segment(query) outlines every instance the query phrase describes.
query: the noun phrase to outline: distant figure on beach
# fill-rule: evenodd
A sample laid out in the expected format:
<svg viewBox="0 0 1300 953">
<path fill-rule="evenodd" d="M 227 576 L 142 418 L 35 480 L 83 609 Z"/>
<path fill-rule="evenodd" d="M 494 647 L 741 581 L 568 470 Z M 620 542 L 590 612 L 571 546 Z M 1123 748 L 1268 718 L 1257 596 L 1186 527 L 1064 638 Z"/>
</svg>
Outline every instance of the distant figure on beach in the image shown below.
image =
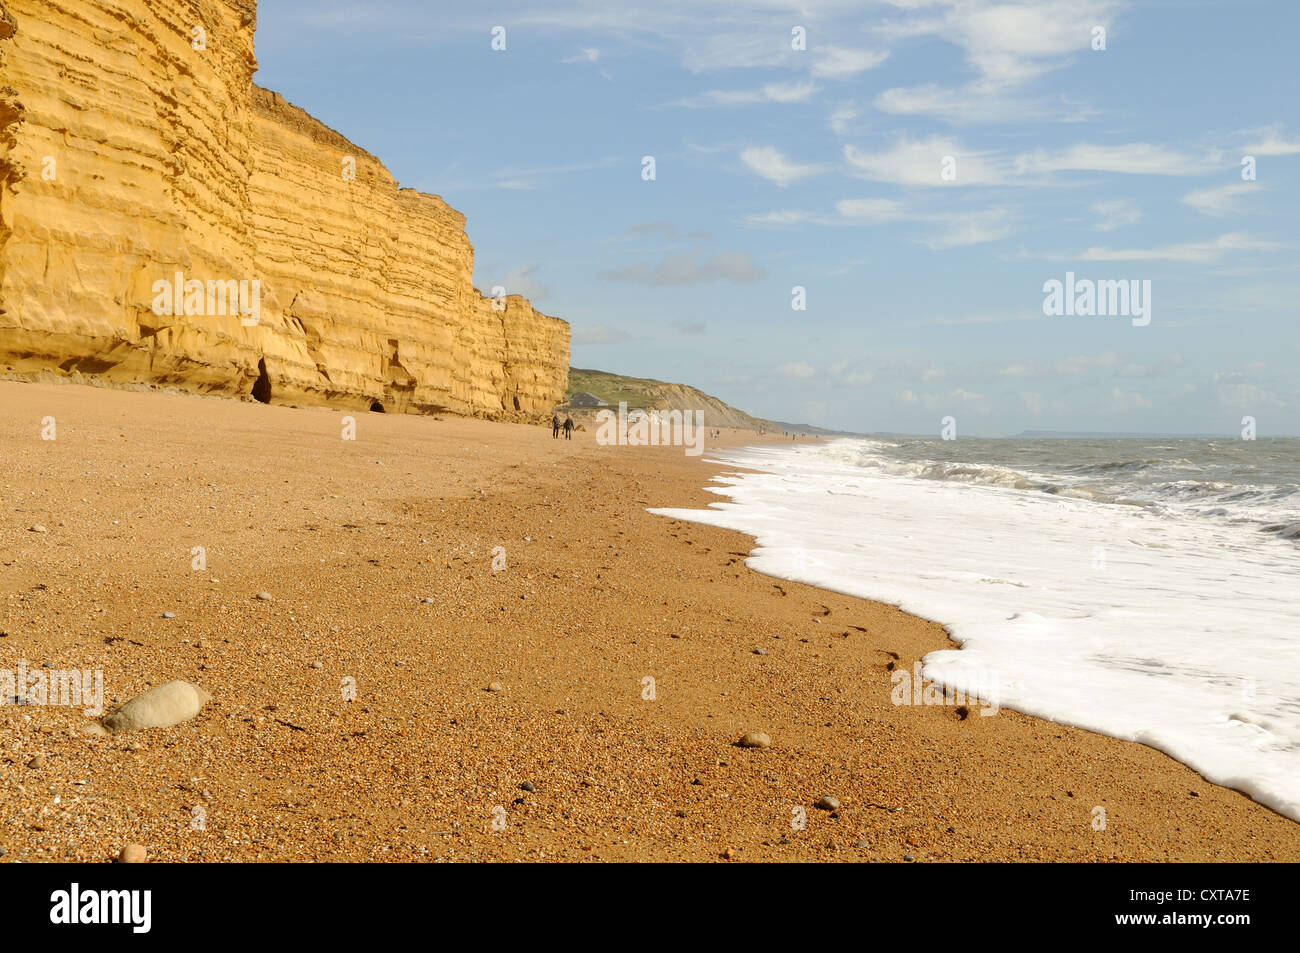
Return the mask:
<svg viewBox="0 0 1300 953">
<path fill-rule="evenodd" d="M 571 440 L 574 427 L 574 424 L 570 416 L 566 415 L 566 419 L 563 426 L 564 428 L 566 440 Z"/>
<path fill-rule="evenodd" d="M 557 439 L 560 431 L 560 422 L 557 416 L 553 416 L 552 423 L 553 435 L 553 439 Z"/>
</svg>

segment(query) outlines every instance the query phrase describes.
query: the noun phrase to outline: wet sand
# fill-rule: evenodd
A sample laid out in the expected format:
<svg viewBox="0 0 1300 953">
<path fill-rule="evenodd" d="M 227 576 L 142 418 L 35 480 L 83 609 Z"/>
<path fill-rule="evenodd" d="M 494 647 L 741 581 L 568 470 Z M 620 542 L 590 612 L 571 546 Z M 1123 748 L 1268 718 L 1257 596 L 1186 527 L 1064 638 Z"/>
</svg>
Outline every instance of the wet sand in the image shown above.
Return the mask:
<svg viewBox="0 0 1300 953">
<path fill-rule="evenodd" d="M 556 442 L 547 427 L 356 413 L 356 441 L 341 440 L 343 413 L 71 385 L 0 383 L 0 668 L 102 669 L 106 708 L 173 678 L 195 682 L 214 696 L 196 719 L 173 727 L 92 738 L 79 708 L 3 705 L 0 717 L 0 861 L 109 860 L 128 842 L 145 845 L 151 860 L 896 860 L 1300 860 L 1300 826 L 1148 748 L 1009 712 L 963 718 L 955 706 L 894 706 L 889 672 L 949 644 L 942 629 L 892 608 L 766 577 L 743 566 L 753 541 L 742 534 L 650 516 L 647 506 L 704 506 L 718 498 L 702 489 L 723 468 L 672 448 L 597 447 L 591 428 Z M 770 749 L 742 749 L 734 743 L 748 730 L 770 735 Z M 726 432 L 709 446 L 755 443 L 754 434 Z M 56 440 L 40 439 L 44 417 L 54 417 Z M 813 806 L 825 795 L 840 801 L 834 813 Z M 194 548 L 203 546 L 206 568 L 193 569 Z"/>
</svg>

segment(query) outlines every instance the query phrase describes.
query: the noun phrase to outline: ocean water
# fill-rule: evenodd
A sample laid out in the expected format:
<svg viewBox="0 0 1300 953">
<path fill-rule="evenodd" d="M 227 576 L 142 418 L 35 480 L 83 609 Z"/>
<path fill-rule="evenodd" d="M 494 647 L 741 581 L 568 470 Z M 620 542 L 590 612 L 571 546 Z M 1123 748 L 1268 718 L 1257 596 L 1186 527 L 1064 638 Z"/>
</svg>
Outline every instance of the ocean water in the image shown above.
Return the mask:
<svg viewBox="0 0 1300 953">
<path fill-rule="evenodd" d="M 747 566 L 763 573 L 897 606 L 945 626 L 961 648 L 927 654 L 922 675 L 949 688 L 983 696 L 995 685 L 996 705 L 1153 746 L 1195 769 L 1210 782 L 1237 789 L 1291 819 L 1300 820 L 1300 439 L 1163 439 L 930 440 L 926 439 L 843 439 L 819 445 L 759 447 L 712 455 L 715 462 L 759 472 L 724 472 L 709 489 L 725 499 L 703 510 L 653 508 L 652 513 L 738 530 L 757 537 Z"/>
</svg>

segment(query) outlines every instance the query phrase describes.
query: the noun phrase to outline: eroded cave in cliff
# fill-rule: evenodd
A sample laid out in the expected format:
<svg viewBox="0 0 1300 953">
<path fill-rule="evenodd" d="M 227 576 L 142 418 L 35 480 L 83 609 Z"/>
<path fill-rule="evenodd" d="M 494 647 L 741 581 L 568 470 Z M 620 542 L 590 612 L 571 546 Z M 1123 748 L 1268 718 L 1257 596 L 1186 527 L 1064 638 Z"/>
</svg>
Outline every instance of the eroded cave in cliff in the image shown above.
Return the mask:
<svg viewBox="0 0 1300 953">
<path fill-rule="evenodd" d="M 252 395 L 258 402 L 269 404 L 271 400 L 271 383 L 267 369 L 265 358 L 260 358 L 258 366 L 259 375 L 252 389 Z"/>
</svg>

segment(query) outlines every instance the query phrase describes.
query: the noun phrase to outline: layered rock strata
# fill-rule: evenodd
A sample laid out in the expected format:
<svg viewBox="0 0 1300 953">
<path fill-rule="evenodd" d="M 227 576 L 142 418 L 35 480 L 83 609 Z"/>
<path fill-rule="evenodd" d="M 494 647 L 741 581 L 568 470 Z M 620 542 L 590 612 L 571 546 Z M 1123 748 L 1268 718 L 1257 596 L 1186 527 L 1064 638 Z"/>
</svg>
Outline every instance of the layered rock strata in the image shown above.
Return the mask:
<svg viewBox="0 0 1300 953">
<path fill-rule="evenodd" d="M 347 408 L 525 417 L 547 412 L 565 394 L 570 329 L 517 296 L 487 300 L 473 286 L 473 252 L 462 215 L 437 197 L 401 188 L 377 159 L 279 96 L 254 85 L 254 0 L 1 0 L 0 5 L 0 370 L 27 373 L 49 370 L 290 404 L 328 404 Z"/>
</svg>

